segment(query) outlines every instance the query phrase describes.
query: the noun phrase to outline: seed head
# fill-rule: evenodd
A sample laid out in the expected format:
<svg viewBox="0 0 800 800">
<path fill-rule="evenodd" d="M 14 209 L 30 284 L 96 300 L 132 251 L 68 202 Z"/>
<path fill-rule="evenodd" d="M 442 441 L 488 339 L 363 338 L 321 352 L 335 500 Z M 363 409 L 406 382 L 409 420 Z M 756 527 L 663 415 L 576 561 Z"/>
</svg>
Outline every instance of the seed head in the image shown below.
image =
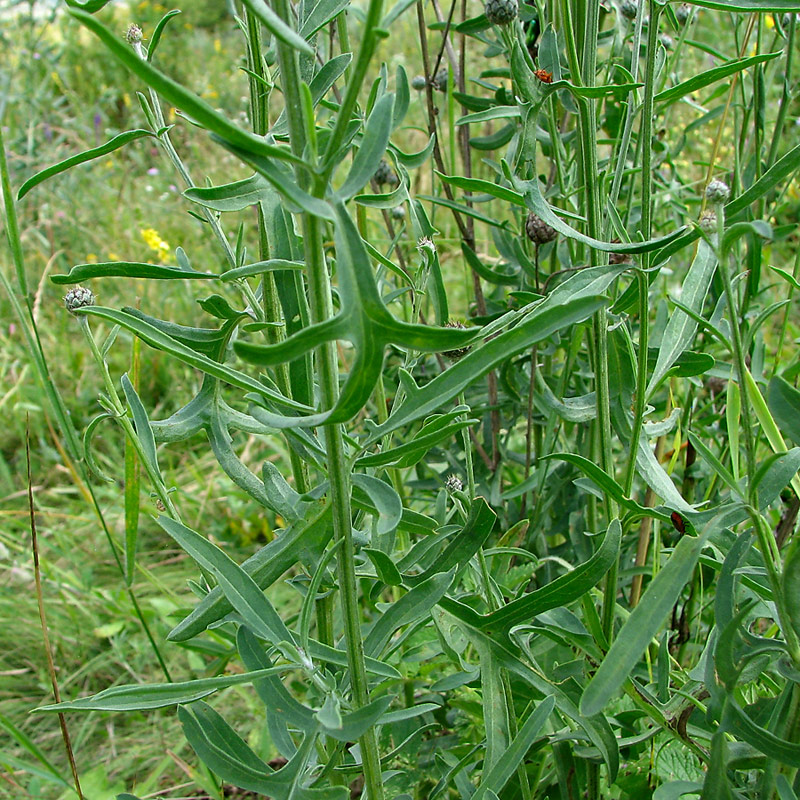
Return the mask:
<svg viewBox="0 0 800 800">
<path fill-rule="evenodd" d="M 689 21 L 691 14 L 691 6 L 687 3 L 682 3 L 675 11 L 676 18 L 679 24 L 684 25 Z"/>
<path fill-rule="evenodd" d="M 126 31 L 125 38 L 129 44 L 133 45 L 141 43 L 143 38 L 143 32 L 140 26 L 135 23 L 131 23 Z"/>
<path fill-rule="evenodd" d="M 386 184 L 393 187 L 399 183 L 399 179 L 386 160 L 381 160 L 381 161 L 373 177 L 376 182 L 380 187 Z"/>
<path fill-rule="evenodd" d="M 622 0 L 620 7 L 620 12 L 623 17 L 629 20 L 634 20 L 638 13 L 638 2 L 635 0 Z"/>
<path fill-rule="evenodd" d="M 726 183 L 720 180 L 716 179 L 708 184 L 705 191 L 706 199 L 713 204 L 722 204 L 728 201 L 730 197 L 730 189 Z"/>
<path fill-rule="evenodd" d="M 487 0 L 485 4 L 485 14 L 489 22 L 496 25 L 507 25 L 517 18 L 518 14 L 518 4 L 517 0 Z"/>
<path fill-rule="evenodd" d="M 85 287 L 79 286 L 75 286 L 67 292 L 64 298 L 65 308 L 72 313 L 75 313 L 78 309 L 95 304 L 95 297 L 91 290 Z"/>
<path fill-rule="evenodd" d="M 463 490 L 463 483 L 460 478 L 456 475 L 451 473 L 451 474 L 447 476 L 445 483 L 446 490 L 450 493 L 459 492 Z"/>
<path fill-rule="evenodd" d="M 448 67 L 444 67 L 438 71 L 432 80 L 433 88 L 441 92 L 446 92 L 448 83 L 449 71 Z"/>
<path fill-rule="evenodd" d="M 418 91 L 423 91 L 426 87 L 427 83 L 426 79 L 424 75 L 418 75 L 412 78 L 411 83 L 412 88 Z"/>
<path fill-rule="evenodd" d="M 472 347 L 462 347 L 451 350 L 443 351 L 443 355 L 452 361 L 456 361 L 460 359 L 470 351 Z M 444 327 L 459 329 L 462 330 L 466 329 L 466 325 L 459 321 L 448 321 Z"/>
<path fill-rule="evenodd" d="M 717 214 L 712 210 L 706 210 L 699 219 L 699 225 L 702 230 L 707 233 L 713 233 L 717 231 L 718 219 Z"/>
<path fill-rule="evenodd" d="M 556 239 L 558 235 L 556 230 L 549 225 L 534 212 L 530 212 L 527 218 L 525 227 L 527 235 L 532 242 L 537 245 L 541 245 Z"/>
</svg>

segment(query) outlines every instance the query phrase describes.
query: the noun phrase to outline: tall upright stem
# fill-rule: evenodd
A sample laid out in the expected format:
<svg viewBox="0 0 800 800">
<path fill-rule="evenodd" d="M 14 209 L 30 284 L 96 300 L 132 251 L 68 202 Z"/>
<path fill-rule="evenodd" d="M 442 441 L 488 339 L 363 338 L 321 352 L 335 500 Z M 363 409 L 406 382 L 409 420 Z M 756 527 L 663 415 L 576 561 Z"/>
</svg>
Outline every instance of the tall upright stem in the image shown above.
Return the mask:
<svg viewBox="0 0 800 800">
<path fill-rule="evenodd" d="M 352 533 L 351 484 L 342 426 L 333 424 L 324 426 L 324 433 L 335 539 L 342 542 L 337 554 L 337 568 L 346 646 L 354 706 L 359 708 L 369 703 L 369 689 L 360 624 L 360 612 L 355 570 L 355 551 Z M 298 183 L 319 198 L 323 198 L 334 164 L 333 157 L 337 153 L 351 116 L 377 41 L 375 29 L 382 16 L 383 0 L 370 0 L 362 43 L 326 153 L 326 175 L 317 174 L 314 180 L 302 169 L 295 170 Z M 319 323 L 331 318 L 334 314 L 330 281 L 323 246 L 323 221 L 309 213 L 303 213 L 302 223 L 312 323 Z M 278 41 L 278 54 L 292 150 L 296 155 L 304 151 L 306 142 L 306 124 L 301 103 L 299 70 L 296 50 Z M 335 341 L 321 344 L 317 351 L 315 362 L 322 407 L 329 410 L 338 400 L 338 367 Z M 365 785 L 370 800 L 383 800 L 384 796 L 377 739 L 374 728 L 370 728 L 360 739 Z M 288 0 L 273 0 L 274 11 L 289 25 L 291 20 Z"/>
</svg>

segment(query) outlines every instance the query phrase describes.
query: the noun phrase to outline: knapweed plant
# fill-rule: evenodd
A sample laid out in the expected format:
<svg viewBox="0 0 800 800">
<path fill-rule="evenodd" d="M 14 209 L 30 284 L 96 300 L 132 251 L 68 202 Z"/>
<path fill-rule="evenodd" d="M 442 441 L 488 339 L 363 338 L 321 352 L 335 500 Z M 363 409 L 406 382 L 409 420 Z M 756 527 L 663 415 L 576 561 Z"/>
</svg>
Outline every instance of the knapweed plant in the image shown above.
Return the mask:
<svg viewBox="0 0 800 800">
<path fill-rule="evenodd" d="M 800 362 L 796 352 L 798 271 L 797 0 L 504 0 L 435 2 L 231 0 L 227 23 L 239 30 L 241 83 L 249 88 L 246 120 L 215 108 L 161 69 L 178 8 L 149 31 L 132 24 L 125 36 L 103 23 L 105 0 L 67 1 L 62 25 L 84 26 L 140 83 L 141 127 L 30 177 L 17 192 L 26 204 L 64 170 L 124 147 L 158 146 L 216 256 L 170 249 L 161 263 L 118 261 L 80 264 L 54 277 L 103 381 L 99 412 L 78 444 L 84 464 L 100 479 L 126 477 L 123 576 L 135 572 L 141 471 L 163 531 L 196 562 L 185 612 L 166 637 L 208 655 L 209 672 L 153 685 L 123 684 L 41 709 L 66 713 L 175 709 L 213 793 L 222 799 L 231 786 L 277 800 L 411 799 L 797 798 L 800 793 L 800 541 L 795 535 L 800 489 Z M 247 556 L 211 541 L 192 498 L 164 465 L 168 451 L 210 448 L 234 495 L 244 493 L 276 530 L 269 542 Z M 196 385 L 174 383 L 175 414 L 158 419 L 131 375 L 109 369 L 111 353 L 131 338 L 142 342 L 137 372 L 157 350 L 196 372 Z M 165 318 L 137 299 L 141 281 L 170 282 L 196 301 L 196 313 Z M 119 476 L 106 476 L 94 455 L 98 432 L 115 422 L 125 435 L 126 459 Z M 212 184 L 194 171 L 175 133 L 233 164 L 229 182 Z M 228 688 L 245 683 L 262 704 L 243 730 L 226 721 Z M 24 320 L 27 293 L 14 202 L 4 180 L 9 237 L 17 266 L 16 311 Z M 129 305 L 107 308 L 96 299 L 110 283 Z M 155 655 L 171 645 L 152 637 Z M 76 752 L 78 771 L 92 754 Z"/>
</svg>

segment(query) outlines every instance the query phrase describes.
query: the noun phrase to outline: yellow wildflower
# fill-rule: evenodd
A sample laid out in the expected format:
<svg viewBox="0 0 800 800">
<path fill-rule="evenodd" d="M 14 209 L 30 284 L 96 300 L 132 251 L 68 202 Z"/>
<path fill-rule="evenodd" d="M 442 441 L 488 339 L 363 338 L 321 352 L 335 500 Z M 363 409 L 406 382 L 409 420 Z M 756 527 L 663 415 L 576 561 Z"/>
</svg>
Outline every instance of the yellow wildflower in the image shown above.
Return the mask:
<svg viewBox="0 0 800 800">
<path fill-rule="evenodd" d="M 108 261 L 118 261 L 120 260 L 120 256 L 116 253 L 112 251 L 108 251 Z"/>
<path fill-rule="evenodd" d="M 86 262 L 89 263 L 97 263 L 98 259 L 97 255 L 94 253 L 88 253 L 86 257 Z"/>
<path fill-rule="evenodd" d="M 163 240 L 155 229 L 151 228 L 141 229 L 140 233 L 143 239 L 150 249 L 157 253 L 163 258 L 168 256 L 170 248 L 167 242 Z"/>
<path fill-rule="evenodd" d="M 220 38 L 215 38 L 213 44 L 214 49 L 216 53 L 220 53 L 222 49 L 221 42 Z"/>
</svg>

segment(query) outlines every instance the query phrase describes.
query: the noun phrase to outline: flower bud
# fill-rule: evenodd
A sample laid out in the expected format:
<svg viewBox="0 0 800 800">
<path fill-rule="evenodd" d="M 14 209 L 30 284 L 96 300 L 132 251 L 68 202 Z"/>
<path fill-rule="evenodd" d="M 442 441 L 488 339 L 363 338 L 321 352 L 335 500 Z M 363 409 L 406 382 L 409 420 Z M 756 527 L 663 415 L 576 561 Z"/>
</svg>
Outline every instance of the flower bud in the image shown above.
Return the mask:
<svg viewBox="0 0 800 800">
<path fill-rule="evenodd" d="M 64 298 L 65 308 L 72 313 L 75 313 L 78 309 L 95 304 L 95 297 L 90 289 L 80 286 L 75 286 L 67 292 Z"/>
<path fill-rule="evenodd" d="M 638 3 L 634 0 L 622 0 L 620 7 L 620 12 L 623 17 L 629 20 L 634 20 L 638 13 Z"/>
<path fill-rule="evenodd" d="M 418 75 L 412 78 L 411 83 L 412 88 L 418 91 L 422 91 L 426 88 L 427 82 L 425 76 L 421 75 Z"/>
<path fill-rule="evenodd" d="M 392 186 L 399 184 L 399 179 L 386 160 L 381 160 L 381 161 L 373 177 L 376 182 L 379 186 L 383 186 L 385 184 Z"/>
<path fill-rule="evenodd" d="M 689 21 L 691 14 L 691 6 L 687 3 L 682 3 L 675 11 L 676 18 L 679 24 L 684 25 Z"/>
<path fill-rule="evenodd" d="M 405 218 L 405 210 L 404 206 L 400 205 L 392 208 L 391 212 L 391 216 L 395 219 L 400 220 Z"/>
<path fill-rule="evenodd" d="M 444 67 L 437 72 L 432 81 L 433 88 L 441 92 L 446 92 L 448 83 L 449 71 L 448 67 Z"/>
<path fill-rule="evenodd" d="M 129 44 L 133 45 L 141 43 L 143 38 L 143 32 L 140 26 L 135 23 L 131 23 L 126 32 L 125 38 Z"/>
<path fill-rule="evenodd" d="M 713 233 L 717 231 L 718 219 L 717 214 L 712 210 L 706 210 L 699 219 L 699 225 L 702 230 L 707 233 Z"/>
<path fill-rule="evenodd" d="M 527 235 L 532 242 L 538 246 L 556 239 L 558 235 L 556 230 L 549 225 L 534 212 L 530 212 L 527 218 L 525 227 Z"/>
<path fill-rule="evenodd" d="M 722 204 L 727 202 L 730 197 L 730 189 L 726 183 L 716 178 L 707 185 L 705 193 L 706 199 L 713 204 Z"/>
<path fill-rule="evenodd" d="M 450 493 L 459 492 L 463 490 L 463 483 L 459 477 L 455 474 L 451 474 L 446 477 L 445 486 L 446 490 Z"/>
<path fill-rule="evenodd" d="M 518 4 L 517 0 L 488 0 L 485 4 L 485 14 L 489 22 L 496 25 L 507 25 L 517 18 L 518 14 Z"/>
</svg>

